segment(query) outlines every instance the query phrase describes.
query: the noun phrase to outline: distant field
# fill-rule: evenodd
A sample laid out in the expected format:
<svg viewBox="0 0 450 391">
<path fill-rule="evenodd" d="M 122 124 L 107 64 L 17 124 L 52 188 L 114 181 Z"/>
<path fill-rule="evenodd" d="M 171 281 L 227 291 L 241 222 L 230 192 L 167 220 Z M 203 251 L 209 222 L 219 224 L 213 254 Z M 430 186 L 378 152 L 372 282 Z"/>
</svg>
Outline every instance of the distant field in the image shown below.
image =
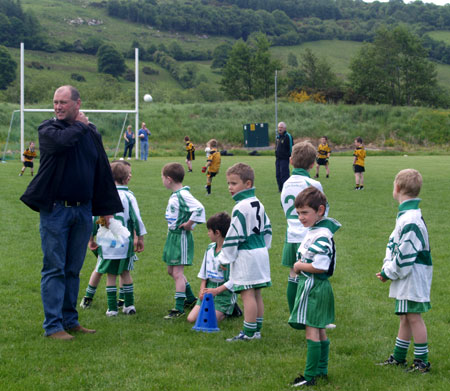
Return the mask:
<svg viewBox="0 0 450 391">
<path fill-rule="evenodd" d="M 3 299 L 0 339 L 0 375 L 2 391 L 75 391 L 84 390 L 107 391 L 113 390 L 136 391 L 280 391 L 292 389 L 287 385 L 304 369 L 306 357 L 305 333 L 289 328 L 286 295 L 288 269 L 280 265 L 286 225 L 276 184 L 274 157 L 223 157 L 221 172 L 213 181 L 212 196 L 205 196 L 205 175 L 201 174 L 202 154 L 194 162 L 194 172 L 186 175 L 184 183 L 205 206 L 207 216 L 223 210 L 231 212 L 234 203 L 227 190 L 225 175 L 226 168 L 239 161 L 253 165 L 256 176 L 256 194 L 264 205 L 272 224 L 273 238 L 270 251 L 272 287 L 263 291 L 265 310 L 261 340 L 247 343 L 227 343 L 225 339 L 237 334 L 242 327 L 243 318 L 227 320 L 220 324 L 220 333 L 196 333 L 183 318 L 170 323 L 162 318 L 173 305 L 174 286 L 161 259 L 167 228 L 164 213 L 170 192 L 163 187 L 160 176 L 161 168 L 168 161 L 185 162 L 183 157 L 150 158 L 148 162 L 131 161 L 133 172 L 130 188 L 136 195 L 148 233 L 145 238 L 145 248 L 132 273 L 134 279 L 137 315 L 106 318 L 105 277 L 99 286 L 91 310 L 80 310 L 80 324 L 97 329 L 96 335 L 80 335 L 70 342 L 48 340 L 42 336 L 43 315 L 40 294 L 41 247 L 39 235 L 39 215 L 23 205 L 19 199 L 30 180 L 29 171 L 22 177 L 17 176 L 22 165 L 17 161 L 0 164 L 0 212 L 4 229 L 0 239 L 0 295 Z M 330 158 L 331 175 L 329 179 L 320 178 L 330 204 L 330 216 L 341 222 L 342 227 L 335 235 L 337 252 L 336 271 L 330 280 L 335 294 L 337 328 L 327 333 L 331 341 L 328 382 L 321 381 L 313 390 L 380 391 L 448 391 L 450 361 L 447 338 L 449 324 L 448 301 L 448 277 L 450 273 L 448 258 L 448 216 L 444 211 L 449 189 L 444 180 L 450 164 L 450 156 L 367 157 L 366 190 L 353 191 L 352 156 Z M 394 314 L 394 301 L 388 298 L 389 283 L 381 284 L 374 275 L 381 267 L 389 235 L 394 227 L 398 206 L 392 198 L 392 182 L 398 170 L 409 167 L 420 169 L 424 179 L 421 207 L 429 230 L 434 269 L 431 299 L 433 308 L 423 316 L 427 325 L 430 350 L 431 374 L 407 374 L 400 368 L 387 368 L 374 365 L 390 356 L 394 346 L 399 320 Z M 208 241 L 205 223 L 194 230 L 195 244 L 195 265 L 186 268 L 186 274 L 196 294 L 201 282 L 197 276 Z M 95 257 L 89 251 L 81 273 L 80 300 L 96 262 Z M 409 348 L 408 361 L 413 361 L 413 345 Z"/>
<path fill-rule="evenodd" d="M 437 40 L 443 41 L 450 45 L 450 31 L 443 30 L 441 31 L 432 31 L 427 33 L 428 35 Z"/>
</svg>

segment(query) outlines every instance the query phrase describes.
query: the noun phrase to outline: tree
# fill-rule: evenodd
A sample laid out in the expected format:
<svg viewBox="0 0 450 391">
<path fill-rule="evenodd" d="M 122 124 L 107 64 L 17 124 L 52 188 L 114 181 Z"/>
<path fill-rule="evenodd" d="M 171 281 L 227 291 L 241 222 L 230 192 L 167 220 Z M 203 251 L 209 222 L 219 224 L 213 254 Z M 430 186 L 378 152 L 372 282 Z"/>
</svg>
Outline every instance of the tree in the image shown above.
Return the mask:
<svg viewBox="0 0 450 391">
<path fill-rule="evenodd" d="M 313 90 L 329 88 L 338 85 L 338 80 L 336 76 L 332 71 L 330 66 L 325 59 L 321 59 L 314 54 L 308 47 L 301 57 L 300 64 L 300 69 L 303 75 L 303 83 L 302 87 L 307 87 L 313 89 Z"/>
<path fill-rule="evenodd" d="M 214 49 L 213 54 L 213 60 L 211 66 L 211 68 L 220 68 L 224 67 L 229 57 L 232 47 L 230 44 L 226 43 L 219 45 Z"/>
<path fill-rule="evenodd" d="M 16 78 L 16 73 L 17 63 L 13 59 L 6 48 L 6 47 L 0 45 L 0 89 L 2 90 L 7 88 Z"/>
<path fill-rule="evenodd" d="M 298 67 L 298 62 L 297 58 L 294 53 L 290 52 L 289 52 L 287 60 L 288 66 L 293 67 Z"/>
<path fill-rule="evenodd" d="M 435 93 L 437 89 L 436 69 L 435 65 L 427 60 L 427 54 L 418 36 L 409 31 L 403 25 L 390 29 L 384 27 L 377 31 L 373 44 L 365 44 L 351 63 L 350 67 L 351 71 L 349 78 L 352 88 L 357 94 L 365 97 L 369 102 L 384 103 L 396 105 L 434 104 L 436 97 Z"/>
<path fill-rule="evenodd" d="M 97 56 L 98 72 L 105 73 L 109 74 L 115 77 L 117 77 L 121 75 L 125 72 L 126 68 L 124 59 L 121 53 L 116 50 L 113 45 L 105 44 L 98 49 Z"/>
</svg>

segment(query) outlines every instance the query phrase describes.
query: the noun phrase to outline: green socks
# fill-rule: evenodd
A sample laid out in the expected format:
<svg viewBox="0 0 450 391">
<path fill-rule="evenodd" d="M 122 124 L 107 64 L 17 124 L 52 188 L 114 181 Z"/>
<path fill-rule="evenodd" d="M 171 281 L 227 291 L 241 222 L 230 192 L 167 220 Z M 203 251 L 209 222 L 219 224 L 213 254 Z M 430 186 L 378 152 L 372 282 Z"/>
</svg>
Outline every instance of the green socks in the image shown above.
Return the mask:
<svg viewBox="0 0 450 391">
<path fill-rule="evenodd" d="M 410 343 L 410 341 L 401 340 L 397 336 L 393 354 L 395 361 L 402 363 L 406 361 L 406 358 L 408 350 Z"/>
<path fill-rule="evenodd" d="M 134 290 L 133 283 L 131 284 L 124 284 L 122 290 L 123 288 L 124 299 L 124 303 L 125 307 L 130 307 L 128 306 L 134 305 Z"/>
<path fill-rule="evenodd" d="M 175 295 L 175 309 L 176 309 L 181 312 L 184 312 L 184 301 L 185 303 L 186 296 L 185 292 L 176 292 Z"/>
<path fill-rule="evenodd" d="M 426 365 L 428 362 L 428 344 L 426 343 L 421 344 L 415 343 L 414 344 L 414 357 L 415 359 L 419 359 L 423 361 Z"/>
<path fill-rule="evenodd" d="M 256 318 L 256 331 L 259 332 L 261 331 L 262 326 L 263 322 L 263 318 L 262 317 L 260 318 Z"/>
<path fill-rule="evenodd" d="M 249 337 L 253 337 L 255 333 L 257 330 L 257 323 L 255 322 L 248 322 L 244 321 L 244 325 L 243 328 L 244 334 L 248 336 Z"/>
<path fill-rule="evenodd" d="M 314 341 L 307 339 L 307 352 L 306 367 L 304 373 L 304 377 L 308 382 L 315 377 L 318 371 L 318 367 L 321 356 L 321 341 Z"/>
<path fill-rule="evenodd" d="M 289 313 L 291 313 L 294 307 L 295 301 L 298 285 L 297 277 L 289 277 L 288 279 L 287 292 L 287 298 L 289 309 Z"/>
<path fill-rule="evenodd" d="M 118 311 L 117 300 L 117 287 L 115 286 L 107 286 L 106 289 L 107 297 L 108 311 Z"/>
<path fill-rule="evenodd" d="M 190 285 L 189 282 L 186 281 L 186 289 L 185 293 L 186 299 L 189 303 L 191 303 L 196 300 L 196 299 L 195 295 L 194 295 Z"/>
<path fill-rule="evenodd" d="M 88 284 L 88 286 L 86 290 L 85 296 L 89 298 L 93 298 L 96 292 L 96 290 L 97 288 L 92 286 Z"/>
<path fill-rule="evenodd" d="M 329 356 L 330 342 L 328 338 L 327 340 L 321 341 L 320 342 L 321 349 L 320 352 L 320 359 L 318 364 L 317 371 L 316 375 L 327 375 L 328 373 L 328 366 Z"/>
</svg>

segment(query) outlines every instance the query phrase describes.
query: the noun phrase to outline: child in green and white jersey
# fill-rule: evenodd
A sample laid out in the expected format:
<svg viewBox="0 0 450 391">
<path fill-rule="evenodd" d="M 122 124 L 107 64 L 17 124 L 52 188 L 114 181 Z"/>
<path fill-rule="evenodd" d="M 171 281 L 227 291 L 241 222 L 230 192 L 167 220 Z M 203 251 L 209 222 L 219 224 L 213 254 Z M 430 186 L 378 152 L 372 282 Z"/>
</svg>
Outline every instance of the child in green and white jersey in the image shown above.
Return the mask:
<svg viewBox="0 0 450 391">
<path fill-rule="evenodd" d="M 205 211 L 204 207 L 190 192 L 190 188 L 182 184 L 185 173 L 183 166 L 178 163 L 167 163 L 162 170 L 162 181 L 165 187 L 172 191 L 165 214 L 168 225 L 168 233 L 167 238 L 163 252 L 163 260 L 167 265 L 168 274 L 174 279 L 175 285 L 175 306 L 164 319 L 174 319 L 183 316 L 185 313 L 184 308 L 191 308 L 196 304 L 197 300 L 184 274 L 184 266 L 189 266 L 193 264 L 194 248 L 194 244 L 192 232 L 196 224 L 205 222 Z"/>
<path fill-rule="evenodd" d="M 282 257 L 282 265 L 290 268 L 287 289 L 287 297 L 290 314 L 294 305 L 298 282 L 297 275 L 293 270 L 293 266 L 297 259 L 297 251 L 300 244 L 308 231 L 308 228 L 303 226 L 299 220 L 294 204 L 295 198 L 301 191 L 310 186 L 313 186 L 323 192 L 323 188 L 319 181 L 310 178 L 309 172 L 314 166 L 316 155 L 316 150 L 311 143 L 305 141 L 294 145 L 290 159 L 290 163 L 294 168 L 291 175 L 284 184 L 281 194 L 281 202 L 287 221 L 287 227 L 285 240 Z"/>
<path fill-rule="evenodd" d="M 400 316 L 400 324 L 393 354 L 382 365 L 396 365 L 406 366 L 406 358 L 411 339 L 414 338 L 414 361 L 408 371 L 429 372 L 427 329 L 421 314 L 428 311 L 431 307 L 430 302 L 430 294 L 433 268 L 427 228 L 419 208 L 420 199 L 418 197 L 422 184 L 422 175 L 414 169 L 405 169 L 398 173 L 394 182 L 393 196 L 400 204 L 394 231 L 390 236 L 386 250 L 386 254 L 381 272 L 375 275 L 383 282 L 391 280 L 389 297 L 396 299 L 395 313 Z"/>
<path fill-rule="evenodd" d="M 270 222 L 263 205 L 255 196 L 254 181 L 254 170 L 249 166 L 242 163 L 237 163 L 228 169 L 226 174 L 229 190 L 236 204 L 232 212 L 232 218 L 230 227 L 226 235 L 219 258 L 219 262 L 224 265 L 230 264 L 230 279 L 233 283 L 233 291 L 241 294 L 244 308 L 244 328 L 238 335 L 226 340 L 229 341 L 258 339 L 262 337 L 260 332 L 263 322 L 264 306 L 260 288 L 271 287 L 269 254 L 267 249 L 271 246 L 272 232 Z"/>
<path fill-rule="evenodd" d="M 188 316 L 187 320 L 190 322 L 196 322 L 201 306 L 201 302 L 205 293 L 211 293 L 214 297 L 214 303 L 217 321 L 222 321 L 226 316 L 230 316 L 233 312 L 236 301 L 236 294 L 231 291 L 233 284 L 229 279 L 229 265 L 221 265 L 218 261 L 218 257 L 222 249 L 225 236 L 229 228 L 231 219 L 229 215 L 225 212 L 221 212 L 210 217 L 207 222 L 208 234 L 211 241 L 205 253 L 198 277 L 202 280 L 200 288 L 199 297 L 197 303 Z"/>
<path fill-rule="evenodd" d="M 330 343 L 326 334 L 326 327 L 334 321 L 334 298 L 332 288 L 328 280 L 333 274 L 335 267 L 336 253 L 333 236 L 340 227 L 340 223 L 333 219 L 324 216 L 326 210 L 327 202 L 325 195 L 315 187 L 310 186 L 297 195 L 294 204 L 301 223 L 309 229 L 298 250 L 298 260 L 294 265 L 294 270 L 298 275 L 298 288 L 294 306 L 288 322 L 293 328 L 306 330 L 307 350 L 306 369 L 291 384 L 296 387 L 313 386 L 317 377 L 326 377 L 328 370 L 328 360 Z"/>
<path fill-rule="evenodd" d="M 128 188 L 128 184 L 131 178 L 131 164 L 125 161 L 115 161 L 111 163 L 111 169 L 124 210 L 125 211 L 114 214 L 114 219 L 118 221 L 127 228 L 130 233 L 129 241 L 122 246 L 116 247 L 111 247 L 99 246 L 94 239 L 97 233 L 98 224 L 94 224 L 92 235 L 89 242 L 89 248 L 98 254 L 98 261 L 95 270 L 92 272 L 86 292 L 80 304 L 81 308 L 88 308 L 90 307 L 98 285 L 103 274 L 107 273 L 107 286 L 106 286 L 108 309 L 106 313 L 107 316 L 117 316 L 118 312 L 117 290 L 116 283 L 117 276 L 119 275 L 121 295 L 119 298 L 123 299 L 123 313 L 130 315 L 137 313 L 134 304 L 134 286 L 130 271 L 134 269 L 134 262 L 138 259 L 136 253 L 141 253 L 144 249 L 144 243 L 143 236 L 147 233 L 141 217 L 137 201 L 134 195 Z M 94 217 L 94 221 L 98 220 Z"/>
</svg>

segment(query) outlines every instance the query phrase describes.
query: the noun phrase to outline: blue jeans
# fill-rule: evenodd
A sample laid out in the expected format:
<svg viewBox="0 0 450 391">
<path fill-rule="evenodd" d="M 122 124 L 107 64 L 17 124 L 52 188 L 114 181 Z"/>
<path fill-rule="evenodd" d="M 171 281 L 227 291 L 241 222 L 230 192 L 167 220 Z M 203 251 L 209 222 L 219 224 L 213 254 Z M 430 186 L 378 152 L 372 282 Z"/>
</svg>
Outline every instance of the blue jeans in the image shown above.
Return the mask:
<svg viewBox="0 0 450 391">
<path fill-rule="evenodd" d="M 276 159 L 276 176 L 279 192 L 281 192 L 283 187 L 284 182 L 290 177 L 289 163 L 289 159 Z"/>
<path fill-rule="evenodd" d="M 148 141 L 141 141 L 140 150 L 141 160 L 145 160 L 146 162 L 148 155 L 148 147 L 149 149 Z"/>
<path fill-rule="evenodd" d="M 92 229 L 92 221 L 91 202 L 77 207 L 66 207 L 56 202 L 51 213 L 40 211 L 40 230 L 43 255 L 43 267 L 41 273 L 41 294 L 45 318 L 43 327 L 47 336 L 65 329 L 70 329 L 79 325 L 78 318 L 78 313 L 76 309 L 79 287 L 79 276 L 84 260 L 88 243 Z"/>
</svg>

